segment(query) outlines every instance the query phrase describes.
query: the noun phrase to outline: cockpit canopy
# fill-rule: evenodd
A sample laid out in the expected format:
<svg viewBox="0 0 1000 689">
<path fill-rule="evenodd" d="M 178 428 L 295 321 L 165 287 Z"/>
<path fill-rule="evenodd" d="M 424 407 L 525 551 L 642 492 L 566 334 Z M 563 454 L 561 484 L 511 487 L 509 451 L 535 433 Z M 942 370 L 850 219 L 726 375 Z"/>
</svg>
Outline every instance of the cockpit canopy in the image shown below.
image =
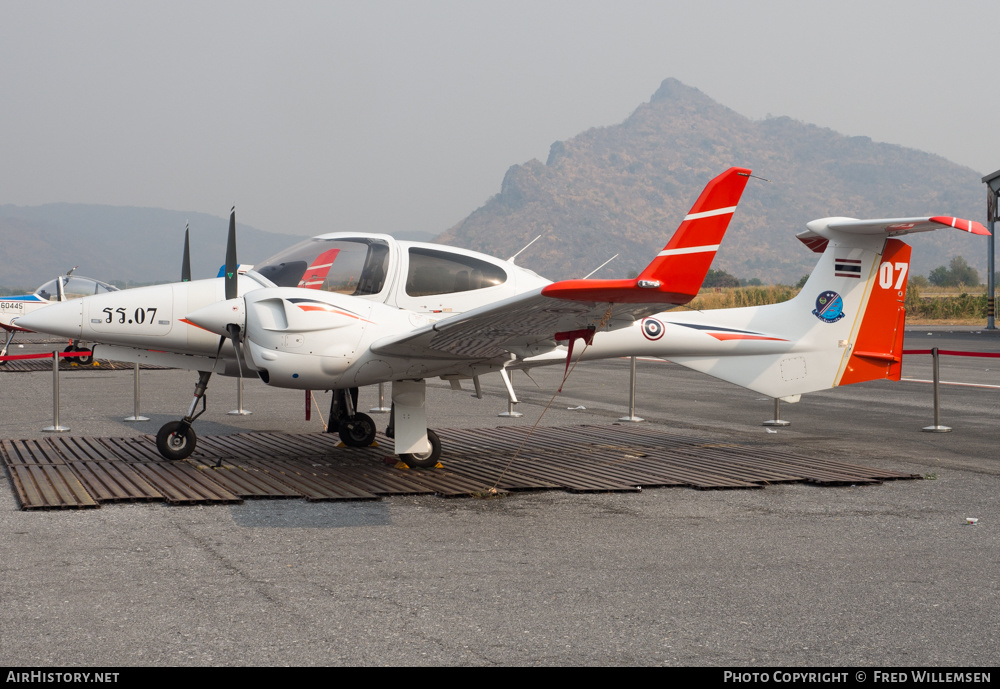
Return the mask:
<svg viewBox="0 0 1000 689">
<path fill-rule="evenodd" d="M 37 289 L 34 294 L 48 301 L 57 301 L 70 300 L 119 290 L 111 285 L 91 278 L 80 276 L 60 276 L 44 284 Z"/>
<path fill-rule="evenodd" d="M 392 277 L 390 273 L 393 269 L 389 242 L 384 239 L 360 236 L 331 238 L 317 237 L 302 242 L 255 266 L 254 270 L 278 286 L 314 288 L 354 296 L 380 294 Z M 503 285 L 509 278 L 502 266 L 460 251 L 426 245 L 404 245 L 405 252 L 405 278 L 403 284 L 405 294 L 410 297 L 457 293 Z"/>
<path fill-rule="evenodd" d="M 360 238 L 332 239 L 313 238 L 297 244 L 254 267 L 255 271 L 278 286 L 312 288 L 355 296 L 375 294 L 381 292 L 385 284 L 389 257 L 389 246 L 383 239 Z"/>
</svg>

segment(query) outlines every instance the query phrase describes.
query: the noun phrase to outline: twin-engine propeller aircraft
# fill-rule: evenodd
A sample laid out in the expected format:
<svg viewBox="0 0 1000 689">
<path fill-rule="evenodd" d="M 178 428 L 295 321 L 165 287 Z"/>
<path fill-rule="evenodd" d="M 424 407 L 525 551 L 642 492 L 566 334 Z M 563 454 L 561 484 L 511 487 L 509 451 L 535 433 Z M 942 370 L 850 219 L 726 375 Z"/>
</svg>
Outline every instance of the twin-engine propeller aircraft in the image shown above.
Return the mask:
<svg viewBox="0 0 1000 689">
<path fill-rule="evenodd" d="M 981 224 L 945 216 L 874 220 L 828 218 L 811 222 L 799 238 L 822 257 L 798 296 L 782 304 L 702 312 L 662 312 L 696 297 L 749 178 L 750 170 L 734 167 L 710 182 L 666 246 L 636 279 L 547 281 L 511 262 L 451 247 L 396 241 L 386 235 L 325 234 L 300 243 L 242 275 L 237 273 L 234 214 L 230 219 L 230 238 L 224 278 L 142 288 L 60 304 L 31 315 L 27 328 L 95 341 L 95 356 L 198 370 L 200 376 L 186 417 L 163 425 L 156 438 L 159 451 L 170 460 L 188 457 L 197 443 L 191 425 L 205 410 L 205 392 L 212 372 L 233 375 L 253 371 L 267 384 L 285 388 L 340 390 L 339 433 L 347 446 L 369 445 L 375 437 L 374 421 L 354 409 L 347 389 L 383 382 L 392 382 L 393 420 L 389 423 L 397 454 L 410 466 L 434 466 L 441 453 L 440 440 L 426 425 L 425 382 L 428 377 L 465 378 L 508 369 L 635 354 L 661 357 L 773 397 L 795 402 L 802 393 L 873 379 L 899 379 L 910 247 L 894 237 L 949 226 L 977 234 L 989 234 Z M 580 338 L 588 346 L 573 350 Z"/>
<path fill-rule="evenodd" d="M 42 285 L 31 294 L 0 297 L 0 325 L 8 334 L 0 353 L 0 357 L 6 356 L 10 345 L 17 332 L 31 332 L 31 330 L 20 326 L 19 321 L 25 315 L 56 302 L 61 302 L 93 295 L 117 291 L 116 287 L 95 279 L 73 275 L 75 267 L 62 276 L 58 277 Z M 81 346 L 77 338 L 65 350 L 67 351 L 86 352 L 86 348 Z M 86 355 L 76 358 L 80 364 L 89 364 L 92 360 L 91 356 Z M 0 366 L 7 364 L 6 360 L 0 360 Z"/>
</svg>

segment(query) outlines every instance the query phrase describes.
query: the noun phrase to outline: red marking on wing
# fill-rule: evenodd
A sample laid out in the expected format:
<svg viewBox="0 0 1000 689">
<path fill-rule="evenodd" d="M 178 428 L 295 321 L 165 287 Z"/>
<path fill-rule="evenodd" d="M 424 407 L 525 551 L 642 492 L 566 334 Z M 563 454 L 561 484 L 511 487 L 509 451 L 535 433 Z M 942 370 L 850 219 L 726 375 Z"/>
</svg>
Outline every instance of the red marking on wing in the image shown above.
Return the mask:
<svg viewBox="0 0 1000 689">
<path fill-rule="evenodd" d="M 989 231 L 981 224 L 977 222 L 955 217 L 945 216 L 935 216 L 930 218 L 931 221 L 938 222 L 955 228 L 960 230 L 969 232 L 976 235 L 989 236 Z"/>
<path fill-rule="evenodd" d="M 780 341 L 788 341 L 783 338 L 754 335 L 748 335 L 736 333 L 711 333 L 710 331 L 709 335 L 721 341 L 734 340 L 757 340 Z"/>
<path fill-rule="evenodd" d="M 357 315 L 346 311 L 341 310 L 331 305 L 313 302 L 305 304 L 297 303 L 296 306 L 304 311 L 319 311 L 348 317 L 354 319 L 370 323 L 373 322 Z"/>
<path fill-rule="evenodd" d="M 802 242 L 812 251 L 816 253 L 823 253 L 828 245 L 828 240 L 821 236 L 816 235 L 814 236 L 803 237 L 799 236 L 797 238 Z"/>
</svg>

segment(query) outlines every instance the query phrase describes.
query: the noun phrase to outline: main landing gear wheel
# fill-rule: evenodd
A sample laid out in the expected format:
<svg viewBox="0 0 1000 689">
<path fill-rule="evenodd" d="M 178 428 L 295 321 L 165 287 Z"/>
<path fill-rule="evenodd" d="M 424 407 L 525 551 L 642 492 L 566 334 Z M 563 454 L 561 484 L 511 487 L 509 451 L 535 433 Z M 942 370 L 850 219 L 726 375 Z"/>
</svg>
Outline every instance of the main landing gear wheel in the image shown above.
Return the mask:
<svg viewBox="0 0 1000 689">
<path fill-rule="evenodd" d="M 375 441 L 377 430 L 374 420 L 370 416 L 358 412 L 353 418 L 345 418 L 340 422 L 338 431 L 341 439 L 346 446 L 355 448 L 368 447 Z"/>
<path fill-rule="evenodd" d="M 196 445 L 196 435 L 190 424 L 179 421 L 172 421 L 163 425 L 157 434 L 156 442 L 158 450 L 162 456 L 169 460 L 174 461 L 184 459 L 191 455 Z"/>
<path fill-rule="evenodd" d="M 71 345 L 64 349 L 64 353 L 88 352 L 85 356 L 72 357 L 79 365 L 90 365 L 93 361 L 92 351 L 84 348 Z"/>
<path fill-rule="evenodd" d="M 401 454 L 399 459 L 412 468 L 432 468 L 437 465 L 441 455 L 441 443 L 437 434 L 433 430 L 427 429 L 427 437 L 431 447 L 426 453 L 417 453 Z"/>
</svg>

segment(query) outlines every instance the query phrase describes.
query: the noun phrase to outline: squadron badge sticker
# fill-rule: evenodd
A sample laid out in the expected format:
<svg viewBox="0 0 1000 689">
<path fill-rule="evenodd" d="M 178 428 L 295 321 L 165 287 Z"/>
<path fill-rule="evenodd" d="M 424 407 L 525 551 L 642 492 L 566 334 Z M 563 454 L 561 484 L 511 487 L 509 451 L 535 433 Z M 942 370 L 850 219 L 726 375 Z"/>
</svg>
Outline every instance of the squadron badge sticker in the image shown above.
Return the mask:
<svg viewBox="0 0 1000 689">
<path fill-rule="evenodd" d="M 820 320 L 827 323 L 835 323 L 844 317 L 843 306 L 843 301 L 840 295 L 833 291 L 824 291 L 818 297 L 816 301 L 816 308 L 811 312 Z"/>
</svg>

